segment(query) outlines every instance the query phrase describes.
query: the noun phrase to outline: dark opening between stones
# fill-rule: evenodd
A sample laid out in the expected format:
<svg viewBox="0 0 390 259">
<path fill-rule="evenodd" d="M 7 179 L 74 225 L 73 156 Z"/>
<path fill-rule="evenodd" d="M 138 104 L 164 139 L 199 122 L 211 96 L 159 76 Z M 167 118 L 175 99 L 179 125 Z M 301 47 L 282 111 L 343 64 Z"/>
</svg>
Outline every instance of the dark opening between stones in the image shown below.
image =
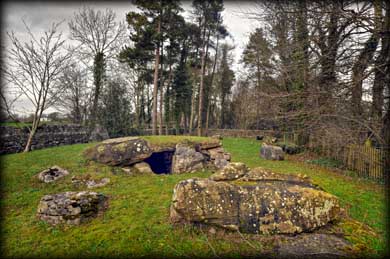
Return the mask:
<svg viewBox="0 0 390 259">
<path fill-rule="evenodd" d="M 148 158 L 143 161 L 147 163 L 150 165 L 150 166 L 153 172 L 157 174 L 169 174 L 171 173 L 172 161 L 173 155 L 175 151 L 173 150 L 171 151 L 155 152 Z"/>
<path fill-rule="evenodd" d="M 50 168 L 48 174 L 52 176 L 56 176 L 58 173 L 58 169 L 54 169 Z"/>
</svg>

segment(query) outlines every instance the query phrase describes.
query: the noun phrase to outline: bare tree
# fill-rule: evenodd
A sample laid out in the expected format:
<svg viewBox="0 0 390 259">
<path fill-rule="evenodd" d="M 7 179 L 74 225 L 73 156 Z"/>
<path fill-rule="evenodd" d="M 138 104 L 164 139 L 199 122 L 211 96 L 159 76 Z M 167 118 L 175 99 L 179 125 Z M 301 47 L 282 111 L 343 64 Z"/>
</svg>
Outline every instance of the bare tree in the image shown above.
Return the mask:
<svg viewBox="0 0 390 259">
<path fill-rule="evenodd" d="M 74 60 L 69 66 L 65 68 L 61 74 L 61 78 L 58 87 L 65 90 L 61 97 L 61 101 L 56 106 L 60 111 L 64 111 L 69 113 L 71 121 L 74 123 L 80 124 L 84 122 L 87 114 L 87 108 L 89 101 L 89 96 L 90 90 L 87 84 L 86 76 L 86 72 L 84 68 L 80 67 Z"/>
<path fill-rule="evenodd" d="M 94 62 L 93 66 L 94 82 L 94 88 L 93 99 L 91 108 L 90 127 L 93 128 L 96 122 L 96 114 L 98 106 L 98 102 L 103 82 L 104 66 L 105 60 L 115 53 L 115 50 L 119 50 L 119 45 L 121 44 L 126 28 L 124 23 L 114 21 L 116 20 L 116 14 L 110 9 L 106 9 L 106 12 L 96 11 L 90 7 L 85 7 L 74 14 L 74 18 L 69 22 L 69 26 L 71 34 L 71 39 L 78 41 L 81 44 L 75 48 L 81 56 L 93 57 Z"/>
<path fill-rule="evenodd" d="M 29 136 L 25 147 L 24 152 L 29 152 L 33 138 L 40 123 L 41 118 L 44 111 L 58 101 L 63 89 L 55 86 L 57 83 L 61 72 L 66 67 L 71 56 L 71 52 L 64 52 L 63 46 L 65 42 L 62 38 L 62 33 L 58 32 L 58 28 L 61 23 L 53 23 L 51 27 L 47 30 L 41 38 L 37 39 L 31 31 L 31 29 L 24 22 L 29 38 L 29 42 L 22 42 L 15 36 L 14 32 L 6 32 L 11 43 L 11 47 L 6 52 L 7 65 L 4 67 L 3 71 L 6 81 L 7 87 L 14 87 L 25 97 L 31 102 L 34 108 L 34 114 Z"/>
</svg>

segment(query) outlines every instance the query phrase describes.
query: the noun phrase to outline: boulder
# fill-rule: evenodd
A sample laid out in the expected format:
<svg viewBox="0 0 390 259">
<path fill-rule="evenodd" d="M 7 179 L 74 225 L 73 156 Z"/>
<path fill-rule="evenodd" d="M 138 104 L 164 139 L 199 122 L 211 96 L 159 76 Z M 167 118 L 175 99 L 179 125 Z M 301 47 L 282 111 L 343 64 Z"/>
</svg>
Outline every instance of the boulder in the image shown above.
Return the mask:
<svg viewBox="0 0 390 259">
<path fill-rule="evenodd" d="M 211 180 L 218 181 L 235 180 L 242 177 L 247 174 L 248 170 L 248 169 L 244 163 L 238 162 L 233 162 L 235 163 L 230 163 L 220 170 L 212 175 L 210 178 Z"/>
<path fill-rule="evenodd" d="M 109 139 L 109 135 L 107 130 L 102 126 L 99 124 L 97 124 L 90 134 L 89 139 L 89 141 L 100 141 L 104 140 Z"/>
<path fill-rule="evenodd" d="M 260 156 L 268 160 L 284 160 L 284 153 L 281 147 L 270 145 L 263 143 L 260 150 Z"/>
<path fill-rule="evenodd" d="M 38 174 L 38 179 L 43 182 L 47 183 L 55 181 L 69 174 L 70 173 L 66 170 L 58 166 L 53 166 L 43 171 Z"/>
<path fill-rule="evenodd" d="M 276 144 L 281 147 L 284 152 L 290 155 L 298 154 L 298 153 L 302 152 L 303 148 L 295 144 L 287 143 L 279 143 L 281 144 Z"/>
<path fill-rule="evenodd" d="M 81 223 L 85 222 L 101 213 L 106 207 L 107 198 L 103 194 L 87 191 L 81 192 L 68 192 L 49 195 L 46 195 L 41 198 L 37 211 L 37 217 L 42 220 L 52 225 L 62 224 L 63 223 L 73 225 L 78 225 Z"/>
<path fill-rule="evenodd" d="M 223 168 L 229 164 L 229 161 L 223 158 L 219 158 L 215 159 L 213 163 L 214 167 L 218 169 L 222 169 Z"/>
<path fill-rule="evenodd" d="M 310 178 L 305 175 L 302 176 L 301 174 L 295 175 L 291 175 L 285 174 L 275 173 L 269 170 L 267 170 L 261 167 L 257 167 L 247 172 L 241 179 L 243 181 L 282 181 L 294 183 L 298 183 L 302 185 L 305 185 L 314 187 L 319 188 L 318 186 L 314 185 L 310 179 Z"/>
<path fill-rule="evenodd" d="M 353 248 L 351 243 L 342 237 L 334 234 L 312 233 L 304 233 L 304 234 L 293 236 L 285 236 L 279 240 L 277 242 L 273 252 L 275 253 L 276 257 L 285 258 L 289 258 L 293 259 L 298 258 L 345 258 L 353 258 L 357 256 L 347 252 Z"/>
<path fill-rule="evenodd" d="M 189 172 L 195 172 L 203 169 L 205 165 L 205 156 L 200 152 L 196 151 L 195 147 L 185 144 L 180 143 L 176 145 L 176 149 L 172 161 L 172 173 L 177 174 Z"/>
<path fill-rule="evenodd" d="M 307 178 L 296 176 L 287 176 L 276 174 L 262 174 L 260 169 L 254 169 L 246 172 L 246 165 L 237 163 L 234 170 L 226 167 L 217 174 L 212 175 L 209 179 L 190 179 L 179 182 L 175 187 L 170 212 L 171 222 L 175 224 L 185 223 L 202 224 L 218 226 L 225 229 L 236 230 L 247 233 L 276 234 L 292 234 L 312 231 L 339 218 L 340 208 L 338 199 L 334 196 L 319 189 Z M 237 178 L 233 171 L 239 171 L 241 176 Z"/>
<path fill-rule="evenodd" d="M 217 147 L 217 148 L 208 149 L 207 151 L 210 158 L 211 163 L 218 169 L 221 169 L 227 165 L 228 165 L 231 160 L 231 156 L 230 153 L 223 151 L 225 150 L 221 147 Z"/>
<path fill-rule="evenodd" d="M 84 155 L 87 159 L 113 166 L 120 166 L 127 174 L 134 175 L 149 173 L 162 174 L 192 172 L 201 170 L 206 167 L 215 170 L 215 168 L 220 169 L 226 166 L 229 162 L 231 158 L 230 154 L 224 151 L 219 140 L 210 138 L 198 140 L 189 138 L 189 139 L 178 138 L 172 137 L 172 139 L 160 141 L 149 140 L 139 137 L 124 137 L 122 138 L 108 139 L 85 150 Z M 145 162 L 144 164 L 135 164 Z"/>
<path fill-rule="evenodd" d="M 152 154 L 153 150 L 149 146 L 146 140 L 138 137 L 124 137 L 122 138 L 109 139 L 100 143 L 95 146 L 88 149 L 84 153 L 87 158 L 98 162 L 110 165 L 120 165 L 122 166 L 131 165 L 138 162 L 141 162 Z"/>
<path fill-rule="evenodd" d="M 141 163 L 137 163 L 133 165 L 133 168 L 140 174 L 153 174 L 153 172 L 149 164 L 144 162 L 139 162 Z"/>
</svg>

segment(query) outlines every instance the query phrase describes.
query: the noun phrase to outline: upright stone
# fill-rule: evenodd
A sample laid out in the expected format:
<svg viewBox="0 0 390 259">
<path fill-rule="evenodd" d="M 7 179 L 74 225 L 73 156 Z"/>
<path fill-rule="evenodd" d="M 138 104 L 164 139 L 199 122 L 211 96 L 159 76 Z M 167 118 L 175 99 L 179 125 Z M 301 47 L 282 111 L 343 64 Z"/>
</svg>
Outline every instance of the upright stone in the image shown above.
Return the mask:
<svg viewBox="0 0 390 259">
<path fill-rule="evenodd" d="M 284 160 L 284 153 L 281 147 L 270 145 L 263 143 L 260 150 L 260 156 L 268 160 Z"/>
<path fill-rule="evenodd" d="M 172 173 L 177 174 L 189 172 L 193 172 L 201 170 L 204 168 L 205 158 L 204 156 L 201 152 L 197 152 L 194 147 L 191 146 L 186 144 L 180 143 L 176 145 L 176 149 L 173 157 L 172 164 Z"/>
</svg>

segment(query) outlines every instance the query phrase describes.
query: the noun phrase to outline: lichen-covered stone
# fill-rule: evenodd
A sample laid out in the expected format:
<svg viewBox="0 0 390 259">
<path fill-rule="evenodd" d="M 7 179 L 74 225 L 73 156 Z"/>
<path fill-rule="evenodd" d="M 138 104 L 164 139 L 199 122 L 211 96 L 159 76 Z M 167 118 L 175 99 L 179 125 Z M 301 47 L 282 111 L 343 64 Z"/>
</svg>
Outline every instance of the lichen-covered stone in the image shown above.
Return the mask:
<svg viewBox="0 0 390 259">
<path fill-rule="evenodd" d="M 86 150 L 84 154 L 89 159 L 102 163 L 110 165 L 119 165 L 123 166 L 130 165 L 135 163 L 140 162 L 152 155 L 153 150 L 149 146 L 146 140 L 138 137 L 123 137 L 125 138 L 108 139 L 97 145 Z"/>
<path fill-rule="evenodd" d="M 176 145 L 175 152 L 173 156 L 172 163 L 172 173 L 175 174 L 195 172 L 203 169 L 205 165 L 205 157 L 202 153 L 197 151 L 194 147 L 184 144 L 180 143 Z"/>
<path fill-rule="evenodd" d="M 284 153 L 281 147 L 270 145 L 263 143 L 260 150 L 260 156 L 268 160 L 284 160 Z"/>
<path fill-rule="evenodd" d="M 171 222 L 176 223 L 192 223 L 211 224 L 224 228 L 249 233 L 273 234 L 282 233 L 290 234 L 311 231 L 319 227 L 323 226 L 339 217 L 340 208 L 338 198 L 315 187 L 307 178 L 295 176 L 288 176 L 266 173 L 259 169 L 254 169 L 241 175 L 237 178 L 227 170 L 229 176 L 220 178 L 214 176 L 209 179 L 190 179 L 179 182 L 175 187 L 171 207 Z M 247 168 L 244 164 L 239 168 Z M 216 178 L 220 181 L 211 180 Z"/>
<path fill-rule="evenodd" d="M 215 225 L 231 229 L 236 230 L 239 224 L 238 211 L 238 193 L 236 187 L 230 184 L 223 182 L 218 182 L 207 179 L 190 179 L 179 182 L 175 187 L 172 200 L 171 213 L 171 221 L 175 223 L 198 222 Z"/>
<path fill-rule="evenodd" d="M 209 149 L 207 150 L 209 157 L 210 155 L 210 161 L 217 169 L 221 169 L 227 165 L 228 165 L 231 160 L 231 156 L 230 153 L 224 151 L 223 147 L 218 147 L 216 148 Z"/>
<path fill-rule="evenodd" d="M 140 174 L 153 174 L 153 172 L 149 164 L 144 162 L 139 162 L 141 163 L 137 163 L 133 165 L 133 168 Z"/>
<path fill-rule="evenodd" d="M 216 181 L 235 180 L 242 177 L 248 172 L 248 168 L 247 167 L 244 163 L 238 162 L 232 162 L 234 163 L 230 163 L 217 172 L 210 176 L 210 179 Z"/>
<path fill-rule="evenodd" d="M 243 176 L 241 180 L 246 181 L 284 181 L 293 183 L 295 182 L 299 184 L 304 184 L 312 186 L 314 186 L 310 178 L 305 175 L 300 175 L 302 174 L 294 175 L 275 173 L 270 170 L 267 170 L 261 167 L 256 167 L 249 171 Z"/>
<path fill-rule="evenodd" d="M 49 195 L 46 195 L 41 198 L 37 211 L 37 217 L 42 220 L 52 225 L 62 224 L 63 223 L 73 225 L 77 225 L 89 220 L 91 218 L 96 216 L 105 209 L 107 198 L 103 194 L 87 191 L 81 192 L 68 192 Z"/>
<path fill-rule="evenodd" d="M 70 173 L 66 170 L 58 166 L 53 166 L 43 171 L 38 174 L 38 179 L 43 182 L 47 183 L 55 181 L 69 174 Z"/>
</svg>

